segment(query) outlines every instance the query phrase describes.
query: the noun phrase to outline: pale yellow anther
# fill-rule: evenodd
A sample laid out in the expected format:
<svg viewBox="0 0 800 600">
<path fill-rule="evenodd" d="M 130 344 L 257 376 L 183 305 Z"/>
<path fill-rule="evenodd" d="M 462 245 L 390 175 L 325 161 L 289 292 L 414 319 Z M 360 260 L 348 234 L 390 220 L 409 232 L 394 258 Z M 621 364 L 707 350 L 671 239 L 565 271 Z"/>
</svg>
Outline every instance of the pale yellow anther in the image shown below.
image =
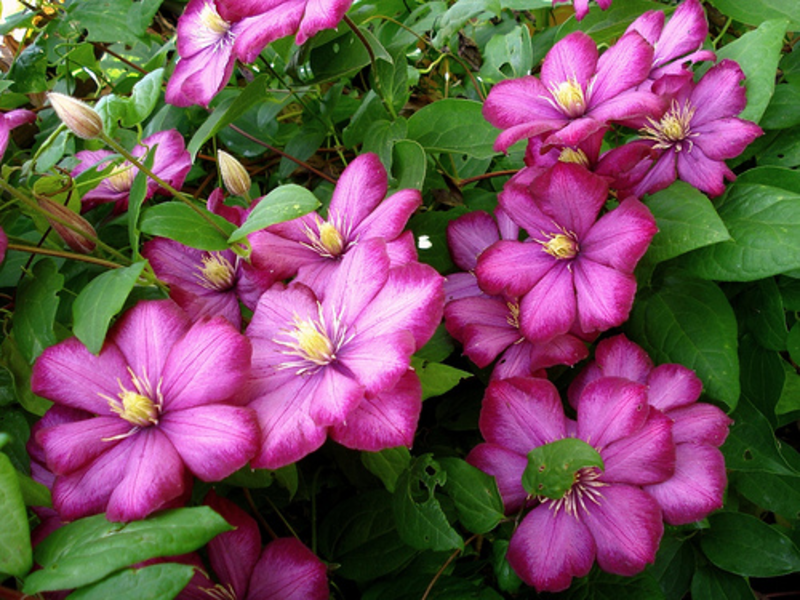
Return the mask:
<svg viewBox="0 0 800 600">
<path fill-rule="evenodd" d="M 682 105 L 673 100 L 670 110 L 666 112 L 658 122 L 648 117 L 648 125 L 640 130 L 642 138 L 655 141 L 654 149 L 666 149 L 673 148 L 677 151 L 681 151 L 685 142 L 690 152 L 693 144 L 691 138 L 698 135 L 691 131 L 691 121 L 697 109 L 687 102 Z"/>
<path fill-rule="evenodd" d="M 137 172 L 135 168 L 127 162 L 114 167 L 107 179 L 109 185 L 115 192 L 126 192 L 130 190 Z"/>
<path fill-rule="evenodd" d="M 296 341 L 296 347 L 305 359 L 319 365 L 324 365 L 329 363 L 335 359 L 334 351 L 334 347 L 329 337 L 324 333 L 320 331 L 316 322 L 295 319 L 295 329 L 290 334 Z"/>
<path fill-rule="evenodd" d="M 344 241 L 341 234 L 334 225 L 329 222 L 323 222 L 318 225 L 319 229 L 319 240 L 321 245 L 333 256 L 338 256 L 342 251 L 344 247 Z"/>
<path fill-rule="evenodd" d="M 224 35 L 229 31 L 231 24 L 222 18 L 217 12 L 212 2 L 206 2 L 200 12 L 199 19 L 205 28 L 220 36 Z"/>
<path fill-rule="evenodd" d="M 147 397 L 132 391 L 124 389 L 118 394 L 120 401 L 109 399 L 109 406 L 111 411 L 118 415 L 133 425 L 139 427 L 144 427 L 158 422 L 158 417 L 159 411 L 157 406 L 152 400 Z"/>
<path fill-rule="evenodd" d="M 509 325 L 515 328 L 520 329 L 520 307 L 518 303 L 514 302 L 507 302 L 506 304 L 509 311 L 506 320 Z"/>
<path fill-rule="evenodd" d="M 582 116 L 586 109 L 586 102 L 583 89 L 575 79 L 571 78 L 568 80 L 552 86 L 551 92 L 558 106 L 562 109 L 564 113 L 571 117 L 575 117 Z"/>
<path fill-rule="evenodd" d="M 558 158 L 560 162 L 577 164 L 589 168 L 590 164 L 588 157 L 581 149 L 564 148 L 561 152 Z"/>
<path fill-rule="evenodd" d="M 233 286 L 235 278 L 235 270 L 233 266 L 225 257 L 218 253 L 210 253 L 202 257 L 201 278 L 201 285 L 206 288 L 217 291 L 223 291 L 229 289 Z"/>
<path fill-rule="evenodd" d="M 576 241 L 572 236 L 564 234 L 555 234 L 546 242 L 541 242 L 544 251 L 557 259 L 563 260 L 572 258 L 578 254 L 578 245 Z"/>
</svg>

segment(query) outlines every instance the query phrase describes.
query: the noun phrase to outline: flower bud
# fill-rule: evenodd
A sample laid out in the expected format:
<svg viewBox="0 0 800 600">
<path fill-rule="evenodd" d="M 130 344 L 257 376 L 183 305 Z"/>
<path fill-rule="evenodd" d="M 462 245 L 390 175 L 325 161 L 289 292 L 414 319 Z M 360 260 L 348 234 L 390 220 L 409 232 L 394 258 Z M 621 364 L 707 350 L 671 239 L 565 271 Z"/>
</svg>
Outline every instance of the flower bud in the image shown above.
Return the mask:
<svg viewBox="0 0 800 600">
<path fill-rule="evenodd" d="M 103 124 L 102 119 L 96 111 L 86 103 L 66 95 L 55 92 L 49 92 L 48 98 L 53 108 L 63 123 L 77 136 L 83 139 L 93 139 L 99 137 L 103 132 Z"/>
<path fill-rule="evenodd" d="M 95 249 L 95 243 L 88 238 L 97 238 L 96 231 L 88 221 L 68 208 L 45 197 L 37 196 L 37 202 L 44 211 L 58 218 L 61 222 L 47 218 L 48 222 L 64 241 L 71 250 L 82 254 L 89 254 Z M 78 230 L 67 228 L 62 222 L 68 223 Z M 85 235 L 81 235 L 78 231 L 85 233 Z"/>
<path fill-rule="evenodd" d="M 219 167 L 223 181 L 230 194 L 237 196 L 247 196 L 251 186 L 251 180 L 247 171 L 239 161 L 229 154 L 219 149 L 217 153 Z"/>
</svg>

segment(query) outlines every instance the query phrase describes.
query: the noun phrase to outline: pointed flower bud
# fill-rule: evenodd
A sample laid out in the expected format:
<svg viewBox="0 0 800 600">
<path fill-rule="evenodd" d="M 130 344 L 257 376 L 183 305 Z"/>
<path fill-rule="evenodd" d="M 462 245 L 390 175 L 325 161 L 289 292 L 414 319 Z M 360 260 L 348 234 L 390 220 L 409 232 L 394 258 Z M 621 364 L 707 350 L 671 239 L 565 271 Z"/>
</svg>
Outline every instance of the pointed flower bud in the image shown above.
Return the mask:
<svg viewBox="0 0 800 600">
<path fill-rule="evenodd" d="M 247 196 L 251 186 L 251 179 L 245 167 L 235 158 L 222 150 L 218 150 L 217 154 L 219 167 L 223 181 L 228 192 L 236 196 Z"/>
<path fill-rule="evenodd" d="M 61 222 L 48 218 L 48 222 L 64 241 L 71 250 L 82 254 L 89 254 L 95 249 L 95 243 L 88 238 L 97 238 L 96 231 L 88 221 L 68 208 L 45 197 L 37 196 L 37 202 L 43 210 L 58 218 Z M 63 222 L 67 222 L 85 235 L 64 225 Z"/>
<path fill-rule="evenodd" d="M 103 122 L 99 114 L 88 104 L 69 96 L 55 92 L 49 92 L 48 98 L 53 108 L 63 123 L 77 136 L 83 139 L 93 139 L 99 137 L 103 132 Z"/>
</svg>

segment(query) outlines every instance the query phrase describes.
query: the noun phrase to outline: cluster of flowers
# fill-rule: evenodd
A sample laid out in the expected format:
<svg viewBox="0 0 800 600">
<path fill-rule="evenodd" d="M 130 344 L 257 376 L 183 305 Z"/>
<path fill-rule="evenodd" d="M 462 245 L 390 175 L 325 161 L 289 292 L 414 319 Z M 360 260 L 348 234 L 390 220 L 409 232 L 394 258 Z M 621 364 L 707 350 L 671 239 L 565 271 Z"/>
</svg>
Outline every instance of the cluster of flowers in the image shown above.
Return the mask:
<svg viewBox="0 0 800 600">
<path fill-rule="evenodd" d="M 473 450 L 467 460 L 497 478 L 508 515 L 529 510 L 511 539 L 508 561 L 526 583 L 546 592 L 567 589 L 573 577 L 587 574 L 596 557 L 604 571 L 633 576 L 654 560 L 665 522 L 673 525 L 694 522 L 721 506 L 726 478 L 720 447 L 730 421 L 720 409 L 697 402 L 702 386 L 694 374 L 677 364 L 654 368 L 645 352 L 621 336 L 599 342 L 594 362 L 578 376 L 568 395 L 578 421 L 567 418 L 555 387 L 545 379 L 547 367 L 575 364 L 588 356 L 586 343 L 628 320 L 637 285 L 633 272 L 657 231 L 655 220 L 639 198 L 667 187 L 679 177 L 713 197 L 724 192 L 724 180 L 735 178 L 723 160 L 737 156 L 762 130 L 755 124 L 738 118 L 746 103 L 742 70 L 727 59 L 710 68 L 696 83 L 690 65 L 716 57 L 702 47 L 709 29 L 699 0 L 685 0 L 666 24 L 664 12 L 650 11 L 638 18 L 602 56 L 592 38 L 580 32 L 566 36 L 546 55 L 540 75 L 500 82 L 491 91 L 484 106 L 484 118 L 502 130 L 494 149 L 505 152 L 514 143 L 526 139 L 525 167 L 509 180 L 500 194 L 494 217 L 484 212 L 469 213 L 448 225 L 448 240 L 453 260 L 462 272 L 447 276 L 445 320 L 449 333 L 464 345 L 464 353 L 481 369 L 495 363 L 481 412 L 480 427 L 486 442 Z M 553 499 L 524 490 L 522 480 L 531 450 L 567 437 L 582 439 L 598 451 L 605 466 L 580 468 L 564 497 Z M 641 137 L 601 154 L 605 134 L 617 125 L 638 129 Z"/>
</svg>

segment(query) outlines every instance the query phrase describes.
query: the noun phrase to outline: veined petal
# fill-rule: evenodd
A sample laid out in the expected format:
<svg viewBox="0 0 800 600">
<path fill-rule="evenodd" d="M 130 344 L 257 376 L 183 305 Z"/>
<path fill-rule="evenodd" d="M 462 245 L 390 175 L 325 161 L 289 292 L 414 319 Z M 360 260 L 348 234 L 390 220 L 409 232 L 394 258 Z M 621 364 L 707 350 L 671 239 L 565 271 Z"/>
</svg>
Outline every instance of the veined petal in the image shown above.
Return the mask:
<svg viewBox="0 0 800 600">
<path fill-rule="evenodd" d="M 309 288 L 302 284 L 283 287 L 280 283 L 265 291 L 260 299 L 246 333 L 253 342 L 254 352 L 252 364 L 254 370 L 283 363 L 286 359 L 283 353 L 283 347 L 275 342 L 276 337 L 283 335 L 293 323 L 296 317 L 302 320 L 315 320 L 319 317 L 317 299 Z"/>
<path fill-rule="evenodd" d="M 628 31 L 601 56 L 597 64 L 597 73 L 592 83 L 591 94 L 588 100 L 590 110 L 595 108 L 625 91 L 636 86 L 646 79 L 651 69 L 654 51 L 652 46 L 636 31 Z M 619 67 L 625 65 L 624 69 Z"/>
<path fill-rule="evenodd" d="M 542 192 L 534 195 L 542 198 L 545 203 L 544 212 L 549 215 L 558 227 L 575 235 L 582 250 L 582 240 L 596 221 L 599 212 L 608 198 L 608 187 L 605 180 L 577 164 L 559 162 L 537 182 L 536 187 Z M 534 232 L 529 231 L 533 237 L 537 237 Z"/>
<path fill-rule="evenodd" d="M 468 463 L 486 473 L 495 477 L 504 506 L 505 513 L 510 515 L 519 511 L 526 503 L 528 494 L 523 487 L 521 482 L 523 473 L 528 464 L 527 457 L 496 444 L 488 443 L 481 443 L 474 447 L 466 457 Z"/>
<path fill-rule="evenodd" d="M 235 62 L 232 45 L 224 44 L 220 48 L 212 47 L 207 47 L 190 57 L 179 60 L 173 73 L 168 82 L 165 99 L 168 103 L 182 107 L 198 104 L 206 107 L 220 90 L 226 85 L 232 74 Z"/>
<path fill-rule="evenodd" d="M 215 0 L 217 9 L 220 15 L 226 20 L 230 22 L 240 21 L 245 18 L 256 16 L 280 6 L 285 3 L 285 0 Z"/>
<path fill-rule="evenodd" d="M 673 437 L 676 444 L 691 442 L 696 443 L 708 444 L 719 448 L 724 442 L 729 432 L 729 427 L 733 421 L 720 409 L 715 406 L 705 403 L 697 403 L 671 410 L 666 414 L 674 420 Z"/>
<path fill-rule="evenodd" d="M 532 76 L 525 76 L 521 78 L 505 80 L 496 84 L 489 93 L 483 107 L 483 117 L 493 125 L 501 129 L 508 129 L 512 127 L 541 121 L 546 122 L 565 123 L 567 120 L 561 112 L 547 101 L 552 95 L 544 84 Z"/>
<path fill-rule="evenodd" d="M 372 153 L 365 153 L 353 160 L 343 171 L 334 189 L 328 212 L 328 220 L 341 225 L 343 235 L 350 239 L 349 233 L 355 230 L 383 201 L 387 191 L 388 181 L 385 168 L 376 154 Z M 370 237 L 384 237 L 387 241 L 398 235 L 403 228 L 405 222 L 392 238 L 380 234 L 368 236 Z"/>
<path fill-rule="evenodd" d="M 534 242 L 498 241 L 481 254 L 475 271 L 479 285 L 486 293 L 493 295 L 503 294 L 512 297 L 519 297 L 531 290 L 545 275 L 555 268 L 557 261 L 543 250 L 542 246 Z"/>
<path fill-rule="evenodd" d="M 497 152 L 507 152 L 508 148 L 520 140 L 533 138 L 537 136 L 546 134 L 555 131 L 560 131 L 571 123 L 567 118 L 563 116 L 559 118 L 551 118 L 527 121 L 521 124 L 512 126 L 505 130 L 498 136 L 493 145 L 493 149 Z M 558 141 L 553 141 L 552 144 L 558 144 Z"/>
<path fill-rule="evenodd" d="M 578 321 L 582 330 L 587 332 L 602 331 L 621 325 L 628 317 L 632 306 L 636 290 L 636 280 L 634 276 L 600 264 L 588 259 L 581 259 L 573 263 L 574 273 L 574 282 L 577 298 L 577 311 Z"/>
<path fill-rule="evenodd" d="M 693 128 L 693 132 L 698 134 L 693 141 L 710 160 L 724 160 L 736 157 L 755 139 L 763 134 L 763 129 L 754 123 L 734 117 L 713 120 Z"/>
<path fill-rule="evenodd" d="M 115 440 L 109 439 L 129 433 L 134 426 L 116 415 L 114 416 L 92 418 L 45 428 L 37 433 L 36 439 L 44 450 L 48 468 L 56 475 L 68 474 L 82 468 L 119 443 L 119 439 Z"/>
<path fill-rule="evenodd" d="M 127 461 L 122 461 L 124 476 L 109 497 L 106 516 L 109 521 L 129 521 L 141 519 L 178 497 L 184 492 L 184 466 L 182 460 L 169 440 L 155 426 L 141 431 L 130 438 L 131 442 L 127 447 Z"/>
<path fill-rule="evenodd" d="M 454 262 L 459 268 L 465 271 L 471 271 L 476 267 L 478 256 L 492 244 L 500 239 L 497 225 L 492 217 L 484 211 L 473 211 L 447 224 L 447 236 L 448 246 Z"/>
<path fill-rule="evenodd" d="M 422 407 L 422 389 L 418 376 L 410 370 L 403 375 L 394 388 L 375 394 L 367 394 L 356 408 L 348 414 L 346 420 L 332 427 L 330 433 L 332 439 L 349 448 L 364 451 L 374 452 L 398 446 L 411 447 L 413 441 Z"/>
<path fill-rule="evenodd" d="M 625 485 L 615 484 L 600 489 L 603 496 L 598 505 L 592 505 L 585 514 L 584 521 L 593 536 L 597 546 L 597 560 L 600 567 L 607 572 L 625 576 L 632 576 L 642 571 L 646 565 L 653 563 L 664 530 L 661 512 L 657 502 L 649 495 L 639 488 Z"/>
<path fill-rule="evenodd" d="M 540 505 L 527 515 L 512 536 L 507 556 L 509 563 L 517 574 L 528 584 L 540 591 L 556 592 L 565 590 L 570 586 L 573 577 L 582 577 L 588 574 L 592 566 L 597 549 L 591 534 L 586 525 L 563 510 L 557 512 L 549 509 L 547 505 Z"/>
<path fill-rule="evenodd" d="M 724 180 L 734 181 L 736 177 L 723 161 L 716 161 L 709 158 L 704 154 L 699 146 L 695 146 L 691 152 L 681 152 L 677 154 L 677 169 L 680 179 L 707 193 L 711 198 L 721 195 L 725 190 Z"/>
<path fill-rule="evenodd" d="M 635 185 L 633 192 L 633 196 L 640 197 L 646 194 L 652 194 L 667 188 L 677 179 L 677 164 L 676 153 L 672 151 L 661 152 L 650 169 L 644 176 L 639 183 Z"/>
<path fill-rule="evenodd" d="M 574 82 L 585 90 L 595 70 L 598 60 L 598 52 L 596 44 L 592 38 L 585 33 L 578 31 L 566 36 L 555 44 L 547 54 L 543 62 L 541 72 L 541 83 L 546 89 L 567 82 Z"/>
<path fill-rule="evenodd" d="M 473 273 L 467 272 L 460 272 L 447 275 L 444 282 L 445 299 L 446 303 L 452 302 L 460 299 L 479 296 L 488 297 L 483 293 L 478 285 L 477 279 Z"/>
<path fill-rule="evenodd" d="M 556 388 L 548 380 L 529 378 L 513 378 L 506 380 L 497 380 L 490 382 L 485 395 L 479 421 L 480 430 L 487 442 L 502 446 L 523 456 L 536 447 L 564 438 L 566 434 L 565 418 L 563 408 Z"/>
<path fill-rule="evenodd" d="M 445 306 L 445 319 L 449 332 L 464 345 L 465 353 L 479 366 L 483 368 L 493 361 L 501 351 L 522 338 L 519 329 L 510 323 L 511 313 L 508 305 L 498 297 L 473 297 L 451 302 Z"/>
<path fill-rule="evenodd" d="M 669 61 L 680 57 L 699 48 L 705 40 L 708 34 L 708 25 L 705 12 L 699 0 L 684 0 L 678 6 L 664 28 L 657 45 L 655 43 L 654 67 L 658 67 Z"/>
<path fill-rule="evenodd" d="M 369 393 L 376 394 L 392 388 L 409 367 L 411 356 L 417 347 L 409 331 L 399 329 L 376 335 L 361 332 L 343 347 L 337 355 L 337 364 L 332 367 L 340 370 L 353 380 L 354 384 L 361 386 Z M 334 392 L 336 385 L 344 385 L 330 382 Z M 348 402 L 348 408 L 352 409 L 352 404 Z M 345 420 L 343 415 L 337 422 Z"/>
<path fill-rule="evenodd" d="M 663 511 L 664 520 L 671 525 L 682 525 L 703 519 L 711 512 L 722 507 L 723 494 L 727 482 L 724 458 L 717 448 L 704 444 L 683 443 L 676 446 L 676 466 L 674 476 L 662 483 L 646 487 L 645 491 L 657 501 Z"/>
<path fill-rule="evenodd" d="M 373 304 L 377 295 L 384 287 L 389 276 L 389 259 L 384 241 L 380 239 L 370 239 L 358 244 L 345 255 L 336 272 L 329 281 L 329 288 L 325 293 L 325 310 L 326 318 L 338 317 L 342 323 L 351 324 L 360 318 L 362 311 L 367 311 Z"/>
<path fill-rule="evenodd" d="M 295 33 L 300 25 L 306 0 L 286 0 L 275 7 L 238 22 L 235 30 L 236 38 L 232 49 L 236 57 L 245 64 L 254 62 L 260 53 L 271 42 Z"/>
<path fill-rule="evenodd" d="M 414 234 L 412 231 L 408 230 L 402 233 L 392 241 L 387 242 L 386 247 L 387 254 L 390 260 L 390 267 L 402 266 L 418 260 L 418 256 L 415 243 Z"/>
<path fill-rule="evenodd" d="M 299 541 L 293 538 L 278 538 L 267 545 L 254 569 L 247 600 L 326 600 L 329 596 L 327 569 L 324 563 Z"/>
<path fill-rule="evenodd" d="M 243 389 L 250 372 L 251 346 L 249 340 L 238 332 L 225 318 L 219 317 L 196 323 L 173 347 L 164 365 L 162 390 L 165 399 L 164 406 L 166 411 L 181 410 L 214 402 L 224 401 L 236 395 Z"/>
<path fill-rule="evenodd" d="M 344 422 L 365 396 L 365 383 L 353 375 L 349 368 L 351 363 L 340 358 L 337 362 L 323 368 L 315 377 L 318 381 L 312 392 L 312 398 L 310 406 L 310 415 L 314 422 L 321 426 L 331 426 Z M 379 369 L 371 369 L 370 374 L 374 378 Z"/>
<path fill-rule="evenodd" d="M 569 263 L 557 264 L 526 294 L 521 298 L 519 318 L 521 330 L 529 341 L 539 343 L 544 343 L 559 335 L 567 333 L 572 327 L 576 317 L 576 299 L 572 273 L 569 268 Z"/>
<path fill-rule="evenodd" d="M 738 63 L 728 59 L 724 59 L 716 65 L 710 68 L 696 84 L 691 94 L 690 99 L 692 105 L 696 110 L 692 119 L 692 126 L 696 127 L 717 119 L 738 116 L 747 104 L 746 90 L 743 84 L 745 76 Z"/>
<path fill-rule="evenodd" d="M 548 150 L 554 146 L 559 147 L 574 147 L 581 144 L 595 134 L 599 135 L 608 128 L 607 121 L 590 116 L 584 116 L 572 120 L 567 124 L 556 130 L 546 137 L 544 141 L 544 148 Z"/>
<path fill-rule="evenodd" d="M 638 383 L 648 383 L 648 377 L 653 369 L 652 361 L 644 350 L 625 336 L 621 334 L 602 341 L 598 344 L 595 355 L 595 360 L 605 376 L 623 377 Z M 667 410 L 667 408 L 653 402 L 653 392 L 652 387 L 649 392 L 649 403 L 662 410 Z"/>
<path fill-rule="evenodd" d="M 335 28 L 342 19 L 351 6 L 353 0 L 307 0 L 304 16 L 297 33 L 296 40 L 297 45 L 302 45 L 310 38 L 320 31 Z"/>
<path fill-rule="evenodd" d="M 700 396 L 703 386 L 702 382 L 693 371 L 679 364 L 664 364 L 657 367 L 650 372 L 646 381 L 649 388 L 648 397 L 649 403 L 662 411 L 667 412 L 675 408 L 689 405 L 695 402 Z"/>
<path fill-rule="evenodd" d="M 663 482 L 673 475 L 675 467 L 675 444 L 672 437 L 672 420 L 658 410 L 651 410 L 644 425 L 634 433 L 609 444 L 601 452 L 605 468 L 600 480 L 605 482 L 630 484 L 639 486 Z"/>
<path fill-rule="evenodd" d="M 255 414 L 249 408 L 220 405 L 209 405 L 168 412 L 161 418 L 158 427 L 167 437 L 177 451 L 186 467 L 195 475 L 203 481 L 220 481 L 246 464 L 257 453 L 260 434 Z"/>
<path fill-rule="evenodd" d="M 397 192 L 383 201 L 354 228 L 353 235 L 358 239 L 368 239 L 374 237 L 381 237 L 389 243 L 399 237 L 403 232 L 410 217 L 422 203 L 421 195 L 418 190 L 405 189 Z"/>
<path fill-rule="evenodd" d="M 556 220 L 553 215 L 542 212 L 543 204 L 549 209 L 549 204 L 540 202 L 541 193 L 534 194 L 533 190 L 525 186 L 507 185 L 498 196 L 498 202 L 500 207 L 511 220 L 534 238 L 541 237 L 543 233 L 552 233 L 558 230 L 558 226 L 565 226 Z M 536 191 L 543 189 L 538 185 L 546 181 L 549 185 L 550 179 L 544 177 L 537 183 Z"/>
<path fill-rule="evenodd" d="M 665 15 L 663 11 L 657 10 L 650 10 L 636 18 L 627 29 L 626 31 L 636 31 L 651 45 L 655 47 L 658 40 L 661 35 L 665 21 Z"/>
<path fill-rule="evenodd" d="M 580 399 L 580 411 L 578 415 L 578 437 L 596 448 L 602 448 L 613 442 L 635 434 L 647 421 L 649 411 L 646 386 L 616 377 L 604 377 L 587 385 Z"/>
<path fill-rule="evenodd" d="M 655 220 L 647 207 L 635 198 L 627 198 L 615 209 L 605 214 L 598 220 L 581 241 L 581 256 L 622 272 L 632 273 L 636 265 L 646 251 L 654 235 L 658 231 Z"/>
</svg>

